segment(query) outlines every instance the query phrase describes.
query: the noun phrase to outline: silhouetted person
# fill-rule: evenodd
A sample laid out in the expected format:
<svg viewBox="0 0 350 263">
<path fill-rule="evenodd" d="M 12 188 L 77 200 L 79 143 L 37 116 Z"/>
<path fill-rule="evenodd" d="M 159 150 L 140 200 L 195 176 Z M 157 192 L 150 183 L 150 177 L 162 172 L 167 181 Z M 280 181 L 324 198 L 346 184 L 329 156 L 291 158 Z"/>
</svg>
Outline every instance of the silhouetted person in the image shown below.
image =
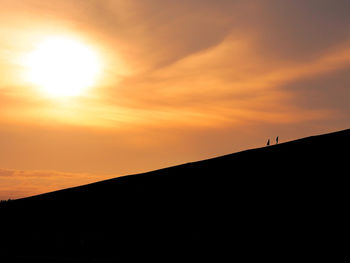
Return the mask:
<svg viewBox="0 0 350 263">
<path fill-rule="evenodd" d="M 270 139 L 268 139 L 267 144 L 268 147 L 270 144 Z"/>
<path fill-rule="evenodd" d="M 279 136 L 277 136 L 276 139 L 276 144 L 278 144 L 279 138 Z"/>
</svg>

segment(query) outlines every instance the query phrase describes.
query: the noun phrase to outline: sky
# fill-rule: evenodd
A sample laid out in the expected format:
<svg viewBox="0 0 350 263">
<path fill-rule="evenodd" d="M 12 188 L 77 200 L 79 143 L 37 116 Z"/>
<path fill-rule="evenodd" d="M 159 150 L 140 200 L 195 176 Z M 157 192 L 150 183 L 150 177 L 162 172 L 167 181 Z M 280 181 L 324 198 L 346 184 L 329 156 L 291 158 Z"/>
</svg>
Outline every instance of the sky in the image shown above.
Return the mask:
<svg viewBox="0 0 350 263">
<path fill-rule="evenodd" d="M 88 183 L 123 175 L 132 174 L 264 146 L 269 137 L 273 143 L 276 136 L 283 142 L 303 137 L 350 128 L 350 0 L 263 0 L 178 0 L 48 0 L 0 0 L 0 199 L 18 198 Z M 78 41 L 99 57 L 99 73 L 92 85 L 78 96 L 66 97 L 49 96 L 33 82 L 28 81 L 28 65 L 22 62 L 47 39 L 59 37 Z M 72 65 L 68 52 L 63 58 L 64 67 Z M 89 61 L 78 65 L 84 76 L 89 77 L 83 70 Z M 74 84 L 62 82 L 61 87 Z"/>
</svg>

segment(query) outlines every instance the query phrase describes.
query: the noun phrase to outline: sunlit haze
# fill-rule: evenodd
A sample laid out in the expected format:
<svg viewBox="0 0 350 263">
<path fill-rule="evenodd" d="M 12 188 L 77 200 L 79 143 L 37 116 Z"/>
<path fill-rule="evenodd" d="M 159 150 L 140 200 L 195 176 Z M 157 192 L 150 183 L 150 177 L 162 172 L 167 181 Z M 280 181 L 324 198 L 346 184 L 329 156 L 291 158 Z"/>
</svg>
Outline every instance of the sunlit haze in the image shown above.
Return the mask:
<svg viewBox="0 0 350 263">
<path fill-rule="evenodd" d="M 51 96 L 76 96 L 81 94 L 88 88 L 95 84 L 100 68 L 100 62 L 96 54 L 88 46 L 68 38 L 60 37 L 50 37 L 39 43 L 37 47 L 24 58 L 24 65 L 28 67 L 28 80 L 39 87 L 44 92 Z"/>
<path fill-rule="evenodd" d="M 350 128 L 350 1 L 316 0 L 301 1 L 265 0 L 188 0 L 184 1 L 156 0 L 88 0 L 0 0 L 0 199 L 21 197 L 115 177 L 203 159 L 265 145 L 268 138 L 279 136 L 281 142 L 312 135 Z"/>
</svg>

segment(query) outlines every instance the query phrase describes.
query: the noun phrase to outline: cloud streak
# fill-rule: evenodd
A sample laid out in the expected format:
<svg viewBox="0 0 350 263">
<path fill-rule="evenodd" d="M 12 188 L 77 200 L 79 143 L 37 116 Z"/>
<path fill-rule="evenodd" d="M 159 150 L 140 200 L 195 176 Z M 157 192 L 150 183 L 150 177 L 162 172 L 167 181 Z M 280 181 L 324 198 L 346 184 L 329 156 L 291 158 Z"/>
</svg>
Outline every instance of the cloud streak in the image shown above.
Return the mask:
<svg viewBox="0 0 350 263">
<path fill-rule="evenodd" d="M 113 177 L 114 176 L 102 176 L 79 173 L 68 173 L 53 171 L 32 171 L 0 168 L 0 200 L 12 199 L 35 195 L 71 187 L 94 182 Z"/>
</svg>

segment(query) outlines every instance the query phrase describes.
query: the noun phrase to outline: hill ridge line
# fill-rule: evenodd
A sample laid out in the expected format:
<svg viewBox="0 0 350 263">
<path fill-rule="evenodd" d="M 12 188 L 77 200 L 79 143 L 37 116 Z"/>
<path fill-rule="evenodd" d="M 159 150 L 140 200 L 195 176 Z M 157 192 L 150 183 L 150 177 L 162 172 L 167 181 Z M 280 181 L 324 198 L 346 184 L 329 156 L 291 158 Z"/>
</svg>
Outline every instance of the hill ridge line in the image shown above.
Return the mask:
<svg viewBox="0 0 350 263">
<path fill-rule="evenodd" d="M 287 145 L 291 145 L 314 139 L 321 139 L 328 136 L 334 136 L 338 134 L 346 133 L 350 132 L 350 129 L 346 129 L 322 134 L 318 134 L 305 137 L 272 145 L 255 148 L 247 149 L 240 151 L 223 155 L 212 157 L 206 159 L 189 162 L 184 163 L 166 167 L 144 172 L 123 175 L 112 178 L 99 181 L 77 186 L 70 187 L 62 189 L 44 193 L 32 196 L 22 198 L 14 199 L 11 201 L 22 200 L 26 200 L 38 197 L 46 196 L 51 194 L 58 193 L 64 191 L 71 191 L 75 189 L 80 189 L 82 188 L 100 184 L 104 184 L 109 182 L 120 181 L 125 180 L 131 177 L 143 176 L 148 175 L 156 174 L 160 172 L 178 168 L 185 167 L 193 165 L 206 163 L 217 160 L 248 154 L 253 152 L 268 151 L 276 149 L 276 147 L 284 147 Z"/>
</svg>

